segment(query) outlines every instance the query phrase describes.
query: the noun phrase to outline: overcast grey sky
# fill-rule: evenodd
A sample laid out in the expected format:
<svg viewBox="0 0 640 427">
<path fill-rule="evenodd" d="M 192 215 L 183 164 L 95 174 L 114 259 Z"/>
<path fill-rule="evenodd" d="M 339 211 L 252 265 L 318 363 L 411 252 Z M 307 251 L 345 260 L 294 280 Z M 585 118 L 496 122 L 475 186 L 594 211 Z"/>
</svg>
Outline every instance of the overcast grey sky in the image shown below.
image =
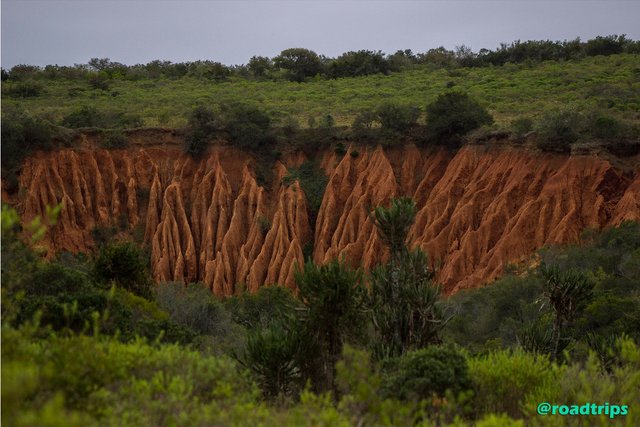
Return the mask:
<svg viewBox="0 0 640 427">
<path fill-rule="evenodd" d="M 564 40 L 579 37 L 584 40 L 598 35 L 625 34 L 632 39 L 640 39 L 640 1 L 536 0 L 486 1 L 475 0 L 457 1 L 301 1 L 111 0 L 2 0 L 1 56 L 4 69 L 22 63 L 37 65 L 86 63 L 91 57 L 107 57 L 126 64 L 145 63 L 155 59 L 164 59 L 176 62 L 203 59 L 212 59 L 229 65 L 246 63 L 252 55 L 273 56 L 288 47 L 305 47 L 330 57 L 349 50 L 370 49 L 390 53 L 409 48 L 418 53 L 442 45 L 450 49 L 463 43 L 476 51 L 484 47 L 493 49 L 501 42 L 534 39 Z"/>
</svg>

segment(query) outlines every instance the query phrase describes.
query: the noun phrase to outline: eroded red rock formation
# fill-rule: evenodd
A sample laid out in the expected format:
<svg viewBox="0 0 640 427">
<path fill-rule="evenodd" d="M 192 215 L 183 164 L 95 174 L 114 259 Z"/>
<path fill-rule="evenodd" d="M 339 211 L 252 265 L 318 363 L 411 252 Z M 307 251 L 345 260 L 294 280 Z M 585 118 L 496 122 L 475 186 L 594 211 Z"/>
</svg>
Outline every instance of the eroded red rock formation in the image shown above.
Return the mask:
<svg viewBox="0 0 640 427">
<path fill-rule="evenodd" d="M 603 158 L 592 156 L 571 157 L 530 152 L 522 149 L 466 147 L 453 154 L 442 150 L 420 150 L 412 146 L 386 152 L 381 149 L 362 150 L 359 157 L 324 153 L 319 162 L 330 177 L 314 229 L 310 227 L 305 196 L 298 183 L 284 186 L 285 164 L 278 162 L 274 165 L 274 184 L 268 189 L 257 184 L 249 154 L 227 147 L 216 147 L 199 162 L 185 156 L 175 144 L 138 144 L 129 149 L 109 151 L 90 148 L 39 153 L 27 159 L 20 176 L 20 194 L 14 199 L 26 221 L 45 212 L 45 205 L 65 204 L 59 222 L 48 234 L 50 251 L 89 251 L 93 249 L 92 229 L 113 224 L 142 239 L 151 249 L 152 274 L 156 280 L 204 281 L 217 295 L 230 295 L 243 286 L 252 291 L 263 285 L 276 283 L 294 288 L 294 266 L 303 262 L 303 246 L 313 240 L 313 258 L 318 263 L 342 256 L 354 264 L 369 268 L 387 256 L 366 211 L 399 195 L 412 196 L 420 209 L 410 235 L 411 245 L 423 248 L 433 261 L 441 264 L 438 278 L 448 292 L 481 285 L 499 276 L 507 263 L 520 261 L 545 244 L 576 241 L 584 228 L 616 225 L 626 220 L 640 220 L 640 168 L 637 164 L 625 173 Z M 293 154 L 282 161 L 288 166 L 298 165 L 305 159 Z"/>
</svg>

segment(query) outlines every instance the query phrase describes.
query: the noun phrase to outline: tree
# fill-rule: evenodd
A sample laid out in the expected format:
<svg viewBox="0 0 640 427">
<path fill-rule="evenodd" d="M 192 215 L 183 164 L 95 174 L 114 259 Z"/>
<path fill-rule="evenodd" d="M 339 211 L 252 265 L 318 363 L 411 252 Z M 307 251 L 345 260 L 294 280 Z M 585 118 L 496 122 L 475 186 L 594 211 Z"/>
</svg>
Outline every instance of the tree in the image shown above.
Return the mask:
<svg viewBox="0 0 640 427">
<path fill-rule="evenodd" d="M 267 326 L 252 330 L 247 337 L 247 343 L 243 353 L 237 360 L 255 375 L 266 399 L 274 399 L 280 395 L 285 396 L 290 395 L 296 389 L 296 384 L 300 378 L 300 371 L 297 361 L 300 346 L 300 342 L 295 330 L 279 322 L 272 322 Z"/>
<path fill-rule="evenodd" d="M 146 264 L 141 251 L 133 242 L 123 242 L 121 243 L 111 243 L 102 247 L 94 263 L 94 269 L 95 275 L 99 281 L 106 282 L 113 281 L 119 286 L 145 298 L 151 298 L 151 291 L 152 281 L 148 273 Z"/>
<path fill-rule="evenodd" d="M 581 306 L 592 298 L 594 284 L 584 272 L 572 269 L 563 271 L 557 265 L 547 266 L 542 265 L 541 272 L 544 283 L 543 300 L 543 304 L 548 303 L 551 307 L 554 313 L 554 320 L 552 332 L 552 351 L 551 356 L 552 360 L 556 360 L 562 330 L 571 322 Z"/>
<path fill-rule="evenodd" d="M 302 48 L 291 48 L 282 51 L 279 56 L 274 58 L 274 63 L 276 67 L 287 70 L 290 78 L 292 81 L 303 82 L 308 77 L 312 77 L 320 73 L 322 67 L 322 63 L 318 55 L 314 52 L 310 50 Z"/>
<path fill-rule="evenodd" d="M 381 125 L 383 130 L 387 130 L 391 131 L 400 132 L 404 131 L 416 123 L 419 115 L 419 110 L 415 107 L 404 105 L 400 105 L 389 103 L 385 103 L 379 107 L 376 113 L 377 118 Z"/>
<path fill-rule="evenodd" d="M 254 77 L 262 77 L 266 76 L 269 71 L 273 68 L 273 62 L 267 57 L 258 56 L 254 56 L 249 60 L 248 67 L 249 71 L 253 74 Z"/>
<path fill-rule="evenodd" d="M 360 333 L 363 320 L 363 305 L 366 291 L 362 283 L 362 271 L 349 268 L 343 261 L 335 261 L 319 266 L 308 260 L 302 271 L 296 271 L 295 276 L 300 298 L 305 307 L 300 313 L 300 319 L 307 341 L 302 345 L 305 350 L 302 354 L 303 358 L 301 364 L 306 372 L 306 376 L 314 381 L 314 386 L 321 391 L 335 389 L 335 366 L 341 354 L 343 345 L 348 337 Z"/>
<path fill-rule="evenodd" d="M 191 156 L 196 158 L 202 155 L 206 150 L 208 141 L 212 136 L 220 127 L 219 119 L 213 109 L 205 106 L 197 106 L 192 112 L 189 117 L 188 124 L 188 131 L 186 135 L 184 151 Z"/>
<path fill-rule="evenodd" d="M 451 92 L 439 95 L 437 99 L 426 106 L 427 117 L 426 128 L 427 136 L 437 142 L 450 142 L 456 144 L 459 142 L 460 138 L 470 131 L 484 125 L 488 125 L 493 123 L 493 119 L 486 109 L 466 94 L 458 92 Z"/>
<path fill-rule="evenodd" d="M 260 109 L 251 105 L 245 104 L 223 105 L 223 110 L 225 129 L 228 131 L 232 141 L 239 146 L 246 149 L 259 149 L 272 142 L 271 127 L 271 118 L 267 113 Z"/>
<path fill-rule="evenodd" d="M 390 208 L 376 207 L 371 215 L 381 239 L 391 250 L 391 258 L 388 263 L 373 270 L 370 277 L 371 288 L 369 304 L 377 337 L 375 352 L 377 357 L 381 359 L 400 355 L 407 351 L 420 348 L 440 341 L 439 332 L 449 322 L 439 301 L 439 288 L 433 283 L 434 273 L 429 267 L 426 254 L 420 250 L 409 251 L 406 245 L 407 234 L 415 218 L 416 208 L 414 202 L 408 198 L 392 199 Z"/>
<path fill-rule="evenodd" d="M 352 51 L 344 53 L 328 64 L 327 74 L 330 78 L 351 77 L 361 76 L 379 73 L 388 74 L 390 68 L 388 62 L 380 51 L 376 52 L 365 50 L 361 50 L 356 52 Z"/>
</svg>

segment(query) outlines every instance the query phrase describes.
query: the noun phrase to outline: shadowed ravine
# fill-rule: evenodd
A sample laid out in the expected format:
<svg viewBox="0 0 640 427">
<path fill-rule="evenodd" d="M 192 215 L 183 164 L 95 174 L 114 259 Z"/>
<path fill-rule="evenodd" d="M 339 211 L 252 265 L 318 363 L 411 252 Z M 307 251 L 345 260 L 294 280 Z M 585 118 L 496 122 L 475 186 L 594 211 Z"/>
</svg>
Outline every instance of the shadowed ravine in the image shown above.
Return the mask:
<svg viewBox="0 0 640 427">
<path fill-rule="evenodd" d="M 313 231 L 309 223 L 306 199 L 297 182 L 289 186 L 280 183 L 288 168 L 302 163 L 303 155 L 287 156 L 274 164 L 274 179 L 270 189 L 257 185 L 251 155 L 226 146 L 216 146 L 199 162 L 183 154 L 179 145 L 167 140 L 162 144 L 136 143 L 126 150 L 76 149 L 41 152 L 27 159 L 20 175 L 20 193 L 12 198 L 26 222 L 45 211 L 45 206 L 64 202 L 60 220 L 47 236 L 50 251 L 90 251 L 94 246 L 92 231 L 94 227 L 118 224 L 144 239 L 151 249 L 152 274 L 156 280 L 204 281 L 217 295 L 232 295 L 240 285 L 252 290 L 272 282 L 294 287 L 294 269 L 303 259 L 303 247 L 313 239 L 313 259 L 320 263 L 341 256 L 368 269 L 386 255 L 367 213 L 367 209 L 401 195 L 413 197 L 419 209 L 410 236 L 411 245 L 423 248 L 440 267 L 438 278 L 448 293 L 467 287 L 477 287 L 498 277 L 508 263 L 522 261 L 545 244 L 576 241 L 584 228 L 617 225 L 626 220 L 640 220 L 640 166 L 625 170 L 600 157 L 543 154 L 516 148 L 493 148 L 468 146 L 456 152 L 417 149 L 413 146 L 390 150 L 359 148 L 360 156 L 339 156 L 329 149 L 317 157 L 329 180 Z"/>
</svg>

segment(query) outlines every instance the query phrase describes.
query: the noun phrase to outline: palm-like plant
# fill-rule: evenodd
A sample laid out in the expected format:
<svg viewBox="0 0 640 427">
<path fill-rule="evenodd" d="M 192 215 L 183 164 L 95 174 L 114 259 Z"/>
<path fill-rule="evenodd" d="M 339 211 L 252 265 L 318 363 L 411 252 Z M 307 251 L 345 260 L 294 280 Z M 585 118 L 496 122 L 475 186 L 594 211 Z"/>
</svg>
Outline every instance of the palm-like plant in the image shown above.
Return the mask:
<svg viewBox="0 0 640 427">
<path fill-rule="evenodd" d="M 557 357 L 558 348 L 562 329 L 566 324 L 574 319 L 576 313 L 580 307 L 592 297 L 594 284 L 584 272 L 572 269 L 568 270 L 562 270 L 557 265 L 547 266 L 541 266 L 541 273 L 544 283 L 542 307 L 546 304 L 550 305 L 554 313 L 554 320 L 552 334 L 552 351 L 551 356 L 554 361 Z"/>
<path fill-rule="evenodd" d="M 391 249 L 391 261 L 373 270 L 370 277 L 371 288 L 370 305 L 374 326 L 377 330 L 379 347 L 374 350 L 379 358 L 397 356 L 408 350 L 420 348 L 430 343 L 439 341 L 438 334 L 448 320 L 439 302 L 439 288 L 433 283 L 434 273 L 429 267 L 426 254 L 420 250 L 409 251 L 406 242 L 408 232 L 414 220 L 416 212 L 415 202 L 408 198 L 392 199 L 390 208 L 376 207 L 371 215 L 381 239 Z"/>
<path fill-rule="evenodd" d="M 300 340 L 295 330 L 287 327 L 281 323 L 277 321 L 271 323 L 266 327 L 255 330 L 248 335 L 246 347 L 243 354 L 236 358 L 240 363 L 250 370 L 255 377 L 267 399 L 273 399 L 280 395 L 290 395 L 294 389 L 300 377 L 300 370 L 297 363 L 297 357 L 300 347 Z"/>
</svg>

